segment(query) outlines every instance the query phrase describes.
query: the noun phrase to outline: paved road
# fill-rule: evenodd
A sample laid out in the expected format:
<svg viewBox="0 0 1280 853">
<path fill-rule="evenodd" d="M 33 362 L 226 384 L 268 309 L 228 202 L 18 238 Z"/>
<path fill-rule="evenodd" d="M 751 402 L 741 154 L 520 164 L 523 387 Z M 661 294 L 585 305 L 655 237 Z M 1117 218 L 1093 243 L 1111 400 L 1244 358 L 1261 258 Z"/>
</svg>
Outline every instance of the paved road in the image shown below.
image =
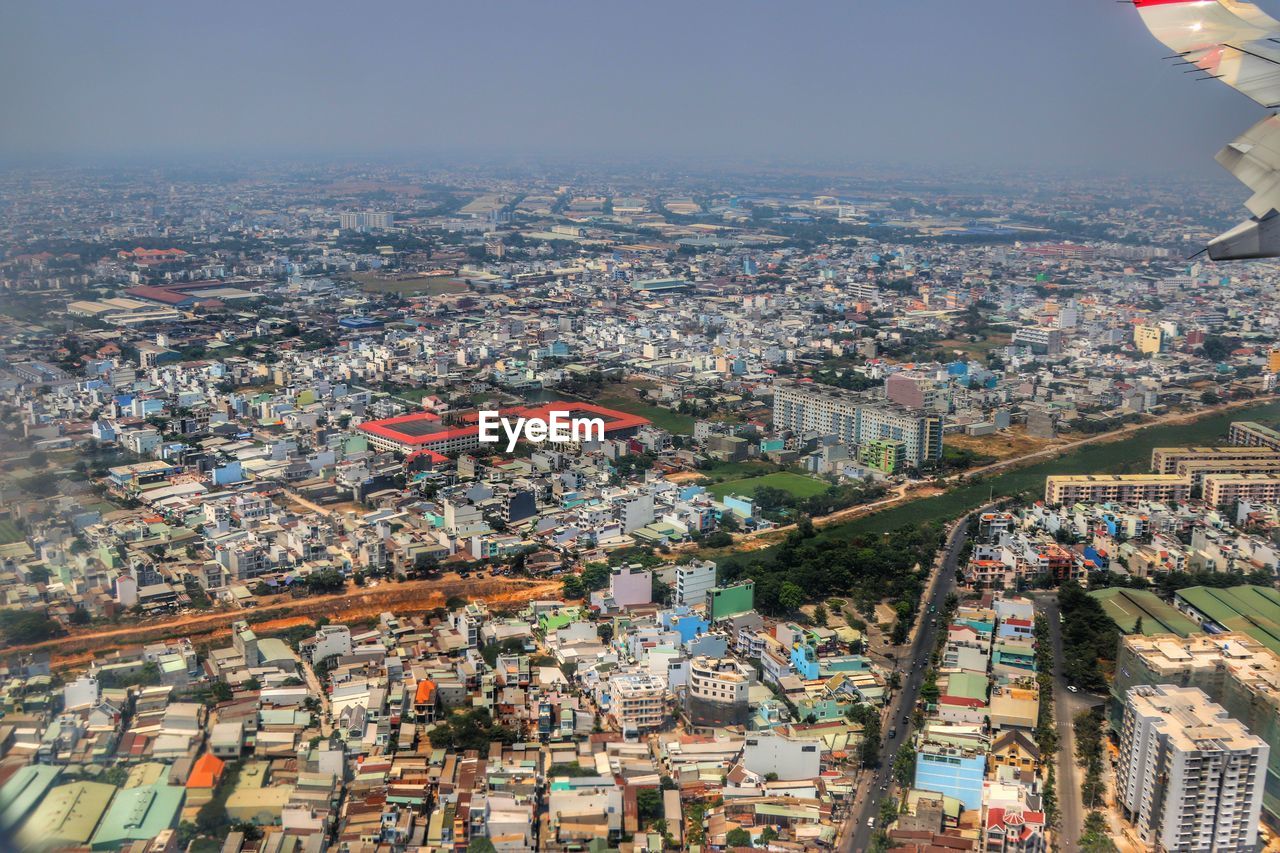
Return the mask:
<svg viewBox="0 0 1280 853">
<path fill-rule="evenodd" d="M 1059 746 L 1055 781 L 1059 811 L 1059 831 L 1055 849 L 1066 851 L 1077 851 L 1085 813 L 1081 795 L 1082 774 L 1074 758 L 1075 748 L 1073 721 L 1075 715 L 1105 701 L 1106 697 L 1083 692 L 1070 692 L 1063 670 L 1064 653 L 1056 593 L 1035 593 L 1036 608 L 1048 622 L 1054 655 L 1054 713 Z"/>
<path fill-rule="evenodd" d="M 968 515 L 955 526 L 948 540 L 940 569 L 937 574 L 931 590 L 923 601 L 914 643 L 898 652 L 898 670 L 906 670 L 901 690 L 891 701 L 883 728 L 886 737 L 881 749 L 880 767 L 873 771 L 865 771 L 855 794 L 855 801 L 837 847 L 843 851 L 861 853 L 871 848 L 871 835 L 875 830 L 867 825 L 868 817 L 878 817 L 880 804 L 892 786 L 891 780 L 893 755 L 908 737 L 910 725 L 903 725 L 903 716 L 910 716 L 918 698 L 928 660 L 933 651 L 940 626 L 930 624 L 931 615 L 928 609 L 932 604 L 935 613 L 941 609 L 948 594 L 954 590 L 959 553 L 966 538 Z M 897 728 L 897 738 L 889 739 L 887 735 L 892 728 Z"/>
</svg>

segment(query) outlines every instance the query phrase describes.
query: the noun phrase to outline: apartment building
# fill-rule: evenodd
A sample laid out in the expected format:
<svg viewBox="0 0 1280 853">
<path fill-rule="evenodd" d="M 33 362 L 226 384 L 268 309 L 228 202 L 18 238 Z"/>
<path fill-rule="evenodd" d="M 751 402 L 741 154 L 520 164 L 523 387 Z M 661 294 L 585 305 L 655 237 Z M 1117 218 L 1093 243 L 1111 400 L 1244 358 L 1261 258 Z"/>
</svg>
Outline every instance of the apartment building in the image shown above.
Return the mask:
<svg viewBox="0 0 1280 853">
<path fill-rule="evenodd" d="M 613 715 L 624 732 L 654 729 L 662 725 L 666 715 L 666 683 L 662 679 L 646 674 L 626 674 L 613 677 L 610 681 Z"/>
<path fill-rule="evenodd" d="M 1124 636 L 1118 649 L 1115 680 L 1111 690 L 1110 716 L 1113 729 L 1121 727 L 1126 697 L 1131 688 L 1148 685 L 1173 684 L 1200 689 L 1271 747 L 1266 777 L 1268 799 L 1262 804 L 1273 820 L 1280 819 L 1267 803 L 1280 800 L 1280 657 L 1255 639 L 1243 633 L 1195 634 L 1184 639 L 1173 635 Z"/>
<path fill-rule="evenodd" d="M 1238 500 L 1267 503 L 1274 503 L 1280 500 L 1280 473 L 1250 473 L 1216 474 L 1205 476 L 1203 482 L 1203 497 L 1206 503 L 1215 506 L 1224 507 L 1233 505 Z"/>
<path fill-rule="evenodd" d="M 1047 355 L 1056 355 L 1062 353 L 1063 341 L 1063 333 L 1061 329 L 1045 326 L 1029 326 L 1016 329 L 1011 341 L 1013 345 L 1030 347 L 1034 354 Z"/>
<path fill-rule="evenodd" d="M 862 445 L 879 440 L 895 440 L 903 443 L 903 459 L 914 465 L 942 458 L 943 420 L 941 413 L 909 408 L 878 398 L 872 398 L 825 387 L 781 384 L 774 391 L 774 423 L 778 428 L 801 432 L 814 432 L 835 436 L 849 444 Z"/>
<path fill-rule="evenodd" d="M 1143 501 L 1156 501 L 1160 502 L 1185 501 L 1190 497 L 1190 479 L 1171 474 L 1134 474 L 1116 475 L 1097 474 L 1093 475 L 1053 475 L 1046 478 L 1045 499 L 1046 504 L 1055 506 L 1080 502 L 1110 502 L 1135 503 Z"/>
<path fill-rule="evenodd" d="M 678 606 L 689 606 L 706 603 L 707 592 L 716 585 L 717 564 L 711 561 L 696 561 L 676 567 L 675 574 L 674 603 Z"/>
<path fill-rule="evenodd" d="M 1160 850 L 1210 853 L 1216 850 L 1248 850 L 1256 844 L 1263 794 L 1263 774 L 1270 748 L 1198 688 L 1166 685 L 1132 687 L 1127 696 L 1120 734 L 1120 753 L 1117 772 L 1117 800 L 1142 839 Z"/>
<path fill-rule="evenodd" d="M 1280 451 L 1280 432 L 1255 422 L 1245 421 L 1231 423 L 1228 434 L 1228 442 L 1233 445 L 1245 447 L 1263 447 L 1273 450 Z"/>
<path fill-rule="evenodd" d="M 733 658 L 713 658 L 699 656 L 690 660 L 685 709 L 690 724 L 696 727 L 715 727 L 744 724 L 750 713 L 749 690 L 755 679 L 755 671 L 749 666 Z"/>
<path fill-rule="evenodd" d="M 1161 326 L 1140 324 L 1135 326 L 1133 336 L 1135 348 L 1142 354 L 1156 354 L 1161 351 L 1164 339 L 1164 334 Z"/>
<path fill-rule="evenodd" d="M 1154 473 L 1163 474 L 1187 473 L 1179 468 L 1184 463 L 1208 462 L 1223 463 L 1249 463 L 1257 461 L 1280 460 L 1280 451 L 1267 447 L 1209 446 L 1197 446 L 1193 447 L 1166 447 L 1154 448 L 1152 452 L 1151 469 Z"/>
</svg>

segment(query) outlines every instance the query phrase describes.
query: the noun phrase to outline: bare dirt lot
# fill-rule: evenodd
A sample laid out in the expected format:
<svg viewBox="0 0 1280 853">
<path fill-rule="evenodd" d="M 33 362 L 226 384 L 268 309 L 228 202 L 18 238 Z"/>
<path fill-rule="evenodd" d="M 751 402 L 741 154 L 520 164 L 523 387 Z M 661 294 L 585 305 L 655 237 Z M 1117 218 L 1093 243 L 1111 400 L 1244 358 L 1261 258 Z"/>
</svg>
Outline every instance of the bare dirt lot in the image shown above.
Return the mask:
<svg viewBox="0 0 1280 853">
<path fill-rule="evenodd" d="M 452 596 L 484 601 L 495 607 L 516 607 L 536 598 L 559 597 L 562 584 L 559 580 L 536 580 L 512 578 L 463 578 L 450 574 L 438 580 L 415 580 L 398 583 L 381 582 L 377 587 L 349 587 L 343 593 L 296 599 L 285 596 L 266 597 L 256 608 L 228 609 L 145 622 L 135 625 L 79 631 L 37 644 L 7 648 L 7 652 L 50 651 L 57 666 L 72 666 L 124 646 L 140 644 L 178 636 L 190 637 L 194 642 L 229 635 L 232 622 L 247 618 L 264 635 L 311 621 L 322 615 L 333 621 L 372 619 L 386 610 L 402 615 L 425 612 L 442 606 Z"/>
</svg>

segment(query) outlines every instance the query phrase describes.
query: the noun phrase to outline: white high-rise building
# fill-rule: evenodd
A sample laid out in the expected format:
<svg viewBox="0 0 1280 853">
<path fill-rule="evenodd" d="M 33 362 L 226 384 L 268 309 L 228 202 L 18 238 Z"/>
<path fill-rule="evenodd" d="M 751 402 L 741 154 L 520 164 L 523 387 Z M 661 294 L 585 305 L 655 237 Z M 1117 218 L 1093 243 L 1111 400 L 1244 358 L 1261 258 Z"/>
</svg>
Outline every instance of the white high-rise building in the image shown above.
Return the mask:
<svg viewBox="0 0 1280 853">
<path fill-rule="evenodd" d="M 689 606 L 705 603 L 707 591 L 716 585 L 717 563 L 710 561 L 696 561 L 677 566 L 676 571 L 674 602 L 677 606 Z"/>
<path fill-rule="evenodd" d="M 1169 685 L 1145 685 L 1132 688 L 1126 693 L 1117 774 L 1117 799 L 1143 840 L 1158 850 L 1185 853 L 1254 849 L 1257 839 L 1269 747 L 1199 689 Z"/>
<path fill-rule="evenodd" d="M 912 465 L 941 458 L 943 450 L 943 417 L 939 412 L 903 407 L 883 398 L 874 398 L 822 386 L 779 383 L 774 388 L 773 417 L 775 427 L 801 433 L 807 432 L 833 435 L 850 444 L 860 445 L 880 439 L 903 441 L 906 459 Z"/>
<path fill-rule="evenodd" d="M 383 212 L 342 212 L 339 217 L 341 230 L 367 231 L 373 229 L 388 229 L 394 224 L 394 214 Z"/>
</svg>

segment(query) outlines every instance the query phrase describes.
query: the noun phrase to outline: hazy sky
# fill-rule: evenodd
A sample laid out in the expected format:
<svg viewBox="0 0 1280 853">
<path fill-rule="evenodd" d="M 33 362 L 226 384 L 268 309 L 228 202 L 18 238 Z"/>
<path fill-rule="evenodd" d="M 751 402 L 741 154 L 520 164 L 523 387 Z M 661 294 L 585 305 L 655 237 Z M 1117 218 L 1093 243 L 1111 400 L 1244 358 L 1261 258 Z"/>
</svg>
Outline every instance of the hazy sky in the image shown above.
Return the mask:
<svg viewBox="0 0 1280 853">
<path fill-rule="evenodd" d="M 840 0 L 836 2 L 720 0 L 382 2 L 375 0 L 284 2 L 164 2 L 8 0 L 0 14 L 0 156 L 134 157 L 447 154 L 707 158 L 993 166 L 1177 171 L 1199 176 L 1217 172 L 1211 154 L 1262 115 L 1262 109 L 1220 83 L 1198 82 L 1160 59 L 1167 51 L 1143 28 L 1132 6 L 1107 0 Z"/>
</svg>

